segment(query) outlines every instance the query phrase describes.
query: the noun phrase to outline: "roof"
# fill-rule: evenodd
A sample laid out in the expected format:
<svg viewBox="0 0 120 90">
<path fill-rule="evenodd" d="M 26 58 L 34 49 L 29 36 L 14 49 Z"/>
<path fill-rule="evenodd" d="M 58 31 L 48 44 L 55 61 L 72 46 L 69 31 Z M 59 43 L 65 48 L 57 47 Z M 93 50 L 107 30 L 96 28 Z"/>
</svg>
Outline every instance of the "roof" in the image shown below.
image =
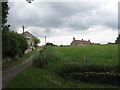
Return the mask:
<svg viewBox="0 0 120 90">
<path fill-rule="evenodd" d="M 92 43 L 92 45 L 100 45 L 100 43 Z"/>
<path fill-rule="evenodd" d="M 45 46 L 37 46 L 37 48 L 41 49 L 42 48 Z"/>
<path fill-rule="evenodd" d="M 26 31 L 23 33 L 29 33 L 31 36 L 36 37 L 30 33 L 31 32 Z M 23 34 L 22 32 L 21 34 Z"/>
<path fill-rule="evenodd" d="M 76 40 L 72 41 L 77 43 L 78 44 L 82 44 L 80 43 L 85 44 L 91 44 L 91 42 L 90 41 L 82 40 Z"/>
</svg>

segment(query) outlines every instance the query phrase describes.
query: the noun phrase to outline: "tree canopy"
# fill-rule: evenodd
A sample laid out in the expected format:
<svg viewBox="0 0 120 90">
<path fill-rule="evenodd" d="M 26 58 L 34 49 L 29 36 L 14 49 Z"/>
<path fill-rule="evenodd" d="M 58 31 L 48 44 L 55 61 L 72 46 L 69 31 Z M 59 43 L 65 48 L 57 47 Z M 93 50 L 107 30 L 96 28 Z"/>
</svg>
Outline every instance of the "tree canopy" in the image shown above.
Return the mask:
<svg viewBox="0 0 120 90">
<path fill-rule="evenodd" d="M 120 34 L 119 34 L 116 41 L 115 42 L 115 43 L 119 43 L 120 45 Z"/>
<path fill-rule="evenodd" d="M 36 48 L 38 44 L 39 42 L 40 44 L 40 40 L 36 37 L 34 37 L 34 47 Z"/>
<path fill-rule="evenodd" d="M 7 22 L 7 18 L 9 13 L 8 12 L 9 8 L 10 9 L 8 5 L 8 2 L 2 2 L 2 26 L 4 26 Z"/>
</svg>

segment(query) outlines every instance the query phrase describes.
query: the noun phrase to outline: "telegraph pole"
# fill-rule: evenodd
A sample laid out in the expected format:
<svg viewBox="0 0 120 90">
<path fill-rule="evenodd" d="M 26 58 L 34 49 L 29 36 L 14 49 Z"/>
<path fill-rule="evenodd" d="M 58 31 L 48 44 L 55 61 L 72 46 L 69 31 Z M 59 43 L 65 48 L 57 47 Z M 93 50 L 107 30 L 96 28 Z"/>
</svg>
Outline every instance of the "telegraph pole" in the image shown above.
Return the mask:
<svg viewBox="0 0 120 90">
<path fill-rule="evenodd" d="M 45 46 L 46 44 L 46 35 L 45 37 Z"/>
</svg>

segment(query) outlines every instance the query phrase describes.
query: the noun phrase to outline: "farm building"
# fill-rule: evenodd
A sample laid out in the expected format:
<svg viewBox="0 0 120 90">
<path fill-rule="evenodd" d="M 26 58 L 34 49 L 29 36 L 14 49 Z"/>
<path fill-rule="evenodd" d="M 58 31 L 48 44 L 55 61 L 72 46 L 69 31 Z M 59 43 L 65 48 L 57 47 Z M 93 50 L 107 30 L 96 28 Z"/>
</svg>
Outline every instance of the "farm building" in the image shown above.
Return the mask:
<svg viewBox="0 0 120 90">
<path fill-rule="evenodd" d="M 83 40 L 75 40 L 74 36 L 73 39 L 73 41 L 71 43 L 72 46 L 79 46 L 92 45 L 101 45 L 98 43 L 91 43 L 89 39 L 88 41 L 81 39 Z"/>
</svg>

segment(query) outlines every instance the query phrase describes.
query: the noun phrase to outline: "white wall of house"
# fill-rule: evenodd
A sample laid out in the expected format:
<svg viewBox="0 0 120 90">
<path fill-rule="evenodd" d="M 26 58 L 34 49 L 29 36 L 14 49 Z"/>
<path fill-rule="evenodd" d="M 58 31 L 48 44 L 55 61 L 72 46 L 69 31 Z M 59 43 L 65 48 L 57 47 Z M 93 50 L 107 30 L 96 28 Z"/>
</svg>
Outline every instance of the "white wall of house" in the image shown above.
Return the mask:
<svg viewBox="0 0 120 90">
<path fill-rule="evenodd" d="M 29 45 L 27 50 L 24 52 L 27 53 L 29 52 L 33 50 L 31 49 L 35 49 L 34 46 L 34 36 L 28 32 L 24 32 L 24 36 L 27 40 L 28 44 Z"/>
</svg>

